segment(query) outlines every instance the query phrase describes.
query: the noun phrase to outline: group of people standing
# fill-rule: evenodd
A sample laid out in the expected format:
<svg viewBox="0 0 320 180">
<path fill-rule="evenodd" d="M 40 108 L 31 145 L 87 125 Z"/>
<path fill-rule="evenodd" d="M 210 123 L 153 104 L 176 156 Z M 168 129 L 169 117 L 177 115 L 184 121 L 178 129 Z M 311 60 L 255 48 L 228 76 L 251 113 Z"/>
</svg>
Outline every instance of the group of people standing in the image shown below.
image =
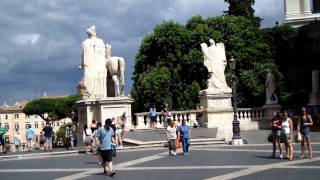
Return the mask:
<svg viewBox="0 0 320 180">
<path fill-rule="evenodd" d="M 291 160 L 293 159 L 293 148 L 292 144 L 293 138 L 293 132 L 294 124 L 287 111 L 284 111 L 282 117 L 280 112 L 273 112 L 273 117 L 271 121 L 272 136 L 273 150 L 271 157 L 275 157 L 276 150 L 278 144 L 279 154 L 279 158 L 283 159 L 284 158 Z M 311 143 L 310 128 L 313 124 L 312 117 L 308 113 L 304 106 L 301 110 L 301 115 L 297 119 L 297 133 L 295 137 L 296 142 L 301 142 L 301 154 L 300 158 L 304 158 L 305 142 L 306 142 L 309 153 L 309 158 L 312 159 L 312 150 Z M 286 156 L 284 156 L 282 147 L 281 143 L 285 143 Z"/>
</svg>

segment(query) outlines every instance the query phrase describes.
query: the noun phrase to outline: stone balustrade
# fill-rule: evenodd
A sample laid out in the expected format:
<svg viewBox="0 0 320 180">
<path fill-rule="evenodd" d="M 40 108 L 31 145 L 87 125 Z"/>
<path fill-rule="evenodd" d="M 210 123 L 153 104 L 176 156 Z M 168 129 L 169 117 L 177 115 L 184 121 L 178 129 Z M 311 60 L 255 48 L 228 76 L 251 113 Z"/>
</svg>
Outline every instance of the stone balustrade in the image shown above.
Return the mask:
<svg viewBox="0 0 320 180">
<path fill-rule="evenodd" d="M 186 111 L 171 111 L 171 118 L 179 123 L 180 123 L 182 119 L 186 119 L 188 125 L 193 125 L 194 123 L 197 124 L 196 117 L 196 110 L 188 110 Z M 134 124 L 134 128 L 137 129 L 147 129 L 151 128 L 151 124 L 150 119 L 149 112 L 142 112 L 140 113 L 135 113 L 136 123 Z M 156 126 L 157 128 L 161 128 L 165 127 L 165 126 L 161 112 L 157 112 L 157 121 Z"/>
<path fill-rule="evenodd" d="M 238 119 L 240 122 L 240 124 L 243 123 L 243 125 L 248 126 L 248 123 L 250 123 L 253 121 L 258 121 L 263 119 L 264 118 L 263 109 L 261 108 L 238 108 Z M 186 119 L 188 125 L 193 125 L 198 123 L 196 119 L 196 110 L 189 110 L 185 111 L 171 111 L 171 118 L 179 123 L 183 118 Z M 135 121 L 134 128 L 137 129 L 147 129 L 151 128 L 150 116 L 149 118 L 148 113 L 149 112 L 143 112 L 139 113 L 135 113 L 136 123 Z M 157 120 L 156 127 L 159 128 L 163 128 L 164 126 L 163 117 L 161 114 L 161 112 L 157 112 Z M 257 125 L 250 124 L 253 125 L 255 129 Z M 243 128 L 247 130 L 249 129 L 247 128 Z M 248 128 L 251 129 L 253 128 Z"/>
</svg>

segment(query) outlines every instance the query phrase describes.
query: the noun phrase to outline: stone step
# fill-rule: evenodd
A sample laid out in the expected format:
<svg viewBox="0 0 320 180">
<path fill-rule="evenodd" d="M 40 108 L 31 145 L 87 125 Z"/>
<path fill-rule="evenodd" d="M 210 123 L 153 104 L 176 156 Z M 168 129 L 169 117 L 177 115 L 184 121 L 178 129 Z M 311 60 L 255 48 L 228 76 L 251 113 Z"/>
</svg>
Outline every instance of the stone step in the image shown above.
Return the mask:
<svg viewBox="0 0 320 180">
<path fill-rule="evenodd" d="M 168 143 L 167 142 L 166 140 L 156 141 L 140 141 L 132 139 L 126 138 L 122 141 L 126 144 L 129 144 L 135 146 L 151 146 L 149 147 L 158 146 L 163 146 Z M 216 144 L 226 144 L 225 139 L 223 138 L 198 138 L 196 139 L 191 139 L 191 143 L 195 145 L 199 145 Z"/>
</svg>

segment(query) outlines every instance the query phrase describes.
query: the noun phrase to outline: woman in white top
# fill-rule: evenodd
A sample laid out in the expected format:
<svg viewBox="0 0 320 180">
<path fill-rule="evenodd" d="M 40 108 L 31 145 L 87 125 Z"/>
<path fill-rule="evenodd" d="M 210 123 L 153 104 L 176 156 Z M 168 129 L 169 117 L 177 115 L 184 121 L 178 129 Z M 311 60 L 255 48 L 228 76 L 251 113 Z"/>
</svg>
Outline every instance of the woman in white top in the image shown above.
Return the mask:
<svg viewBox="0 0 320 180">
<path fill-rule="evenodd" d="M 83 141 L 85 146 L 85 150 L 88 155 L 89 150 L 90 152 L 92 148 L 91 146 L 93 141 L 92 134 L 92 130 L 89 128 L 88 128 L 87 124 L 84 125 L 83 134 Z"/>
<path fill-rule="evenodd" d="M 291 119 L 287 111 L 284 111 L 283 114 L 284 114 L 284 118 L 282 120 L 282 129 L 285 136 L 285 144 L 287 152 L 287 158 L 290 160 L 292 160 L 293 156 L 293 147 L 291 143 L 293 138 L 292 139 L 293 131 L 293 124 Z"/>
<path fill-rule="evenodd" d="M 18 131 L 17 130 L 15 134 L 14 135 L 14 139 L 13 137 L 15 146 L 16 149 L 16 152 L 19 152 L 20 151 L 21 143 L 21 139 Z"/>
<path fill-rule="evenodd" d="M 169 151 L 169 155 L 171 155 L 171 151 L 174 150 L 173 155 L 176 155 L 176 145 L 177 133 L 177 129 L 174 122 L 171 120 L 172 121 L 168 121 L 169 125 L 168 127 L 167 125 L 167 135 L 168 145 Z"/>
</svg>

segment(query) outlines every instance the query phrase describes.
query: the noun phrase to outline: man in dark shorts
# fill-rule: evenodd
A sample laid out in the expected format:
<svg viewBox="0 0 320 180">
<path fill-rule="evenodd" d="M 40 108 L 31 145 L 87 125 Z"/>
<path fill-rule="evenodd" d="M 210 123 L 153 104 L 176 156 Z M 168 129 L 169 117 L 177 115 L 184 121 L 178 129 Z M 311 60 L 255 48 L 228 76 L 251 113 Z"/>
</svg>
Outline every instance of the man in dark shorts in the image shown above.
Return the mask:
<svg viewBox="0 0 320 180">
<path fill-rule="evenodd" d="M 115 171 L 113 170 L 112 157 L 112 145 L 114 141 L 114 131 L 111 127 L 112 121 L 111 119 L 107 119 L 103 128 L 98 129 L 96 135 L 96 141 L 99 142 L 101 158 L 102 158 L 102 166 L 104 170 L 104 173 L 107 173 L 106 168 L 107 165 L 110 173 L 110 177 L 112 177 L 115 175 Z"/>
<path fill-rule="evenodd" d="M 47 123 L 46 121 L 46 126 L 44 127 L 42 131 L 44 132 L 45 142 L 45 150 L 53 151 L 52 150 L 52 141 L 53 133 L 53 129 L 48 121 Z"/>
</svg>

